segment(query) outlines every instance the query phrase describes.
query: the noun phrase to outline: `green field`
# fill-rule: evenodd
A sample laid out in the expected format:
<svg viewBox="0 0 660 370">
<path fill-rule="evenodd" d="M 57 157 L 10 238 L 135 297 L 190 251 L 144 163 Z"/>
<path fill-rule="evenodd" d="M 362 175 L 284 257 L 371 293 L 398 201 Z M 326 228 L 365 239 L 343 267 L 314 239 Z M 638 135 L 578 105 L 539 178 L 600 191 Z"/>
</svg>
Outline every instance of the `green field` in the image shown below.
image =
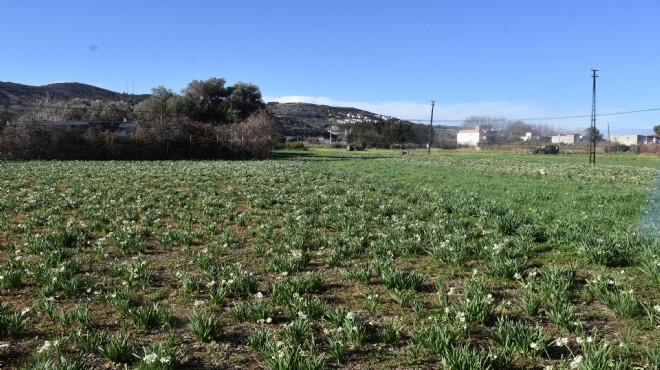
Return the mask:
<svg viewBox="0 0 660 370">
<path fill-rule="evenodd" d="M 544 156 L 489 152 L 415 152 L 405 157 L 394 151 L 316 150 L 277 152 L 274 160 L 262 161 L 65 162 L 55 161 L 0 161 L 0 367 L 33 369 L 122 368 L 158 369 L 267 368 L 275 369 L 346 368 L 548 369 L 553 368 L 608 369 L 657 368 L 660 363 L 660 224 L 660 191 L 656 182 L 660 158 L 629 155 L 601 155 L 595 168 L 587 164 L 587 155 Z"/>
</svg>

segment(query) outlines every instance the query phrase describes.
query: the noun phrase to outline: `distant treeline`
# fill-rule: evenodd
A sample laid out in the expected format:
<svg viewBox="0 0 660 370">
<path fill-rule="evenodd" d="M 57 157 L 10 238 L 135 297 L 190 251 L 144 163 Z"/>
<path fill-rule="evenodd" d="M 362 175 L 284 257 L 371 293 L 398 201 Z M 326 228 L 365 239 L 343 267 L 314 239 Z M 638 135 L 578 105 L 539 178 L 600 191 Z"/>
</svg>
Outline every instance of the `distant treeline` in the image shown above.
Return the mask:
<svg viewBox="0 0 660 370">
<path fill-rule="evenodd" d="M 352 127 L 347 139 L 349 143 L 363 148 L 383 148 L 424 146 L 428 144 L 430 139 L 432 147 L 447 148 L 456 148 L 456 133 L 452 130 L 444 130 L 440 127 L 436 126 L 431 130 L 428 125 L 416 124 L 410 122 L 397 119 L 380 119 L 377 120 L 355 123 Z"/>
<path fill-rule="evenodd" d="M 0 108 L 0 156 L 17 158 L 62 159 L 204 159 L 227 158 L 264 158 L 269 156 L 275 138 L 275 127 L 272 120 L 266 112 L 259 88 L 252 84 L 239 82 L 228 87 L 223 78 L 211 78 L 204 81 L 194 80 L 179 94 L 163 87 L 153 88 L 151 98 L 134 105 L 121 101 L 104 102 L 99 100 L 75 99 L 64 101 L 38 100 L 16 108 Z"/>
</svg>

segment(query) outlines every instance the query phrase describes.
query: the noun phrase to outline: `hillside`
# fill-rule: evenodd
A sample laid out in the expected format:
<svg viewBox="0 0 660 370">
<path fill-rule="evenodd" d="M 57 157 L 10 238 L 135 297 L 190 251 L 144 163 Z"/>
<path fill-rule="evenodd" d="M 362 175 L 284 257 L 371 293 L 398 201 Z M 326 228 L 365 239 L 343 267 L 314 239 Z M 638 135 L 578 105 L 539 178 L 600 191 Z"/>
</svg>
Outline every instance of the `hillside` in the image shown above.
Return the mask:
<svg viewBox="0 0 660 370">
<path fill-rule="evenodd" d="M 341 107 L 304 103 L 285 103 L 269 102 L 266 107 L 278 126 L 282 135 L 292 137 L 296 136 L 307 137 L 329 137 L 330 132 L 335 136 L 343 137 L 355 123 L 395 119 L 396 118 L 349 107 Z M 447 141 L 454 137 L 459 128 L 451 126 L 442 126 L 434 125 L 436 140 Z M 413 123 L 413 127 L 422 132 L 427 132 L 427 126 Z"/>
<path fill-rule="evenodd" d="M 323 105 L 304 103 L 286 103 L 268 102 L 267 109 L 274 118 L 280 128 L 283 135 L 288 136 L 318 137 L 328 136 L 330 131 L 334 134 L 342 134 L 354 124 L 360 122 L 371 120 L 373 121 L 390 118 L 370 112 L 354 108 L 346 107 L 335 107 Z"/>
<path fill-rule="evenodd" d="M 344 138 L 354 125 L 361 122 L 373 122 L 390 120 L 395 118 L 351 107 L 336 107 L 324 105 L 301 103 L 288 103 L 268 102 L 267 107 L 268 112 L 273 116 L 281 134 L 288 137 L 313 138 L 313 137 L 324 138 L 332 134 L 334 138 Z M 137 95 L 120 93 L 81 83 L 55 83 L 42 86 L 33 86 L 16 83 L 0 81 L 0 106 L 19 108 L 33 101 L 49 97 L 57 101 L 62 101 L 77 98 L 108 101 L 126 101 L 130 103 L 137 103 L 148 98 L 149 94 Z M 443 141 L 452 140 L 457 129 L 453 127 L 435 125 L 436 140 Z M 415 131 L 419 131 L 423 137 L 426 137 L 425 125 L 413 124 Z"/>
<path fill-rule="evenodd" d="M 42 86 L 32 86 L 9 82 L 4 82 L 0 81 L 0 106 L 23 105 L 33 100 L 46 98 L 50 95 L 51 99 L 62 100 L 67 100 L 75 98 L 83 98 L 95 100 L 114 101 L 122 100 L 130 102 L 138 102 L 147 99 L 150 95 L 137 95 L 120 93 L 81 83 L 55 83 Z"/>
</svg>

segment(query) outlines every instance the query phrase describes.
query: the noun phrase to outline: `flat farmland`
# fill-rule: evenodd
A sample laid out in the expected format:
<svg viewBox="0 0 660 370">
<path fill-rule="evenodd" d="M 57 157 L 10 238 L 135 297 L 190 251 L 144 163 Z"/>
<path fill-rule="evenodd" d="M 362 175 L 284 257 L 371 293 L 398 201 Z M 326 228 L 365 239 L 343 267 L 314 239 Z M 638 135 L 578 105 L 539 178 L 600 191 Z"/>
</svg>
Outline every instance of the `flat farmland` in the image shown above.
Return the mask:
<svg viewBox="0 0 660 370">
<path fill-rule="evenodd" d="M 306 150 L 276 152 L 275 158 L 267 161 L 182 161 L 124 162 L 0 161 L 0 368 L 79 369 L 89 368 L 184 369 L 246 368 L 295 369 L 437 368 L 442 369 L 652 369 L 660 366 L 660 195 L 657 180 L 660 158 L 631 155 L 601 155 L 595 167 L 587 165 L 587 155 L 542 156 L 491 152 L 417 152 L 405 156 L 393 151 Z"/>
</svg>

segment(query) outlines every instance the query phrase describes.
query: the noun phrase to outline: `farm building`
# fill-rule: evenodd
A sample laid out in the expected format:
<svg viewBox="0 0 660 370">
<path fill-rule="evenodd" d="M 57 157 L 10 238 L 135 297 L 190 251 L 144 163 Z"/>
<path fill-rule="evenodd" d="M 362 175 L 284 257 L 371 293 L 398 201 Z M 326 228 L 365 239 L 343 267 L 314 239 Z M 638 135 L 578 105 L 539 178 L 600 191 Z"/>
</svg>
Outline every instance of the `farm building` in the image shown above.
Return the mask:
<svg viewBox="0 0 660 370">
<path fill-rule="evenodd" d="M 610 135 L 609 140 L 613 142 L 625 145 L 641 145 L 645 143 L 646 138 L 644 135 L 628 134 L 618 134 L 614 135 Z"/>
<path fill-rule="evenodd" d="M 551 138 L 551 143 L 556 144 L 574 144 L 578 143 L 582 141 L 587 141 L 589 138 L 580 134 L 561 134 L 559 135 L 553 135 Z"/>
<path fill-rule="evenodd" d="M 479 125 L 472 129 L 468 129 L 460 130 L 457 134 L 457 145 L 477 146 L 481 144 L 491 144 L 496 143 L 497 135 L 496 131 L 492 130 L 490 126 L 483 125 L 479 126 Z"/>
<path fill-rule="evenodd" d="M 654 135 L 646 135 L 645 138 L 645 144 L 656 144 L 660 143 L 660 136 L 656 134 L 652 134 Z"/>
</svg>

